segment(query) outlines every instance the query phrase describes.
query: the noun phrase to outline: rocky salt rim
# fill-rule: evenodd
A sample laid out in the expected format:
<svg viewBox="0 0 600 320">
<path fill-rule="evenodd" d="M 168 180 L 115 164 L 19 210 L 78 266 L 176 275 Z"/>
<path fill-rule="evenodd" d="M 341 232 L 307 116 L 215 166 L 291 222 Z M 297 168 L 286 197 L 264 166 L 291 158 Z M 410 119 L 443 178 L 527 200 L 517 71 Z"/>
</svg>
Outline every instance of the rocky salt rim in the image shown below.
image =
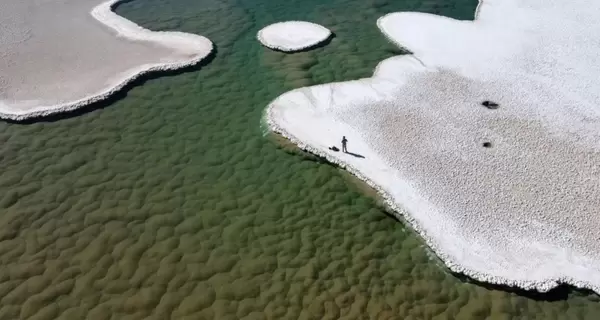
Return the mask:
<svg viewBox="0 0 600 320">
<path fill-rule="evenodd" d="M 21 121 L 34 118 L 43 117 L 59 113 L 63 113 L 75 110 L 106 99 L 116 93 L 135 80 L 150 73 L 164 71 L 171 71 L 195 65 L 210 55 L 214 48 L 210 40 L 202 36 L 188 33 L 165 31 L 152 31 L 144 28 L 116 14 L 113 10 L 118 4 L 128 0 L 109 0 L 94 7 L 90 14 L 98 21 L 117 32 L 122 37 L 136 41 L 147 41 L 154 42 L 172 47 L 189 48 L 196 49 L 198 53 L 188 60 L 170 63 L 145 64 L 133 69 L 126 70 L 127 74 L 122 80 L 103 91 L 75 101 L 62 104 L 35 107 L 32 111 L 22 112 L 9 112 L 5 109 L 12 109 L 7 104 L 0 101 L 0 118 L 16 121 Z"/>
<path fill-rule="evenodd" d="M 537 281 L 519 280 L 515 280 L 483 272 L 476 271 L 465 267 L 452 256 L 444 251 L 443 246 L 436 242 L 434 238 L 429 236 L 420 223 L 409 213 L 401 207 L 401 204 L 394 202 L 392 195 L 386 190 L 371 179 L 361 173 L 359 169 L 344 161 L 333 157 L 319 148 L 303 142 L 278 124 L 273 110 L 278 97 L 271 102 L 266 108 L 263 118 L 268 128 L 273 132 L 281 135 L 289 140 L 303 150 L 309 152 L 325 159 L 329 162 L 337 165 L 346 170 L 375 189 L 384 200 L 385 204 L 391 208 L 395 217 L 407 221 L 412 228 L 423 238 L 426 243 L 452 272 L 463 274 L 478 281 L 502 286 L 517 287 L 526 290 L 536 290 L 540 292 L 547 292 L 561 284 L 567 284 L 578 288 L 591 290 L 595 292 L 600 292 L 600 287 L 589 282 L 576 280 L 571 277 L 566 276 L 550 278 Z M 380 29 L 387 39 L 398 46 L 403 47 L 400 43 L 390 38 L 381 26 L 381 21 L 388 15 L 378 18 L 377 24 Z M 475 17 L 473 22 L 479 19 L 479 15 L 480 9 L 485 0 L 480 0 L 475 11 Z M 375 69 L 372 79 L 376 77 L 377 73 L 381 66 L 381 61 Z M 412 55 L 417 61 L 421 62 L 418 58 Z"/>
<path fill-rule="evenodd" d="M 312 48 L 322 43 L 331 37 L 332 34 L 330 30 L 321 25 L 305 21 L 286 21 L 284 22 L 280 22 L 269 25 L 260 30 L 257 34 L 258 41 L 263 45 L 271 49 L 286 52 L 294 52 Z M 314 39 L 301 45 L 292 47 L 277 43 L 270 40 L 264 36 L 264 32 L 282 25 L 286 25 L 289 27 L 294 27 L 294 25 L 302 29 L 308 27 L 312 28 L 311 33 L 314 33 Z"/>
<path fill-rule="evenodd" d="M 304 143 L 288 132 L 277 124 L 271 115 L 272 105 L 268 105 L 265 115 L 265 120 L 269 129 L 273 132 L 281 135 L 296 145 L 301 149 L 323 158 L 332 163 L 346 170 L 371 187 L 383 198 L 385 204 L 391 208 L 394 215 L 397 219 L 407 221 L 414 231 L 415 230 L 424 241 L 452 272 L 463 274 L 478 281 L 493 284 L 520 288 L 526 290 L 535 290 L 541 292 L 547 292 L 563 283 L 565 283 L 579 288 L 592 290 L 596 292 L 600 292 L 600 287 L 595 286 L 590 283 L 579 282 L 567 277 L 562 278 L 550 279 L 543 281 L 517 281 L 489 274 L 479 272 L 465 268 L 451 256 L 445 253 L 433 238 L 429 237 L 417 221 L 412 216 L 393 201 L 390 194 L 371 179 L 362 174 L 359 170 L 347 163 L 338 159 L 332 157 L 328 154 L 316 148 Z"/>
</svg>

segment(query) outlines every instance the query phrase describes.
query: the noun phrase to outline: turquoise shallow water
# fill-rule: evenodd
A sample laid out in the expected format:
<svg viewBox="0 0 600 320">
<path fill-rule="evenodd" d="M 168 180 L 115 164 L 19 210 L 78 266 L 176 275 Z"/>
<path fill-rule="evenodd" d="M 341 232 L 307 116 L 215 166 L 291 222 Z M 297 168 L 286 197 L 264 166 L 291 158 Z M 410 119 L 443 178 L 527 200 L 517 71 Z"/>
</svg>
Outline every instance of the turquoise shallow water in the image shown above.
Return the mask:
<svg viewBox="0 0 600 320">
<path fill-rule="evenodd" d="M 0 319 L 540 319 L 599 319 L 600 307 L 597 296 L 561 289 L 549 295 L 527 294 L 478 285 L 449 273 L 408 227 L 386 215 L 383 208 L 343 171 L 283 147 L 267 136 L 260 124 L 263 108 L 279 94 L 299 86 L 368 77 L 379 60 L 401 52 L 387 42 L 374 25 L 377 18 L 390 11 L 415 10 L 470 20 L 476 1 L 432 1 L 336 0 L 332 1 L 232 0 L 135 0 L 120 6 L 117 12 L 153 30 L 179 30 L 206 35 L 218 46 L 213 60 L 199 70 L 149 80 L 127 91 L 122 98 L 106 107 L 64 119 L 26 124 L 0 123 L 0 264 Z M 256 32 L 268 23 L 293 19 L 309 20 L 330 28 L 337 35 L 327 46 L 303 53 L 288 55 L 263 49 L 255 39 Z"/>
</svg>

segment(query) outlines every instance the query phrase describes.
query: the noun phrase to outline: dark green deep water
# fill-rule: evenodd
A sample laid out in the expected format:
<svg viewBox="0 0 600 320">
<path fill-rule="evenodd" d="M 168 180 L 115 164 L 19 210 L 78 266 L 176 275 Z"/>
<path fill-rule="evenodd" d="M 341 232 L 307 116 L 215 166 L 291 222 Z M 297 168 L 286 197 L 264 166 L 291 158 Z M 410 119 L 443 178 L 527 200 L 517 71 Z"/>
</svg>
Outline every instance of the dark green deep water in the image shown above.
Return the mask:
<svg viewBox="0 0 600 320">
<path fill-rule="evenodd" d="M 472 20 L 476 0 L 328 0 L 134 0 L 118 7 L 118 13 L 152 30 L 177 30 L 207 35 L 218 49 L 209 65 L 177 75 L 163 76 L 141 83 L 119 96 L 114 103 L 77 115 L 28 124 L 0 123 L 0 319 L 466 319 L 600 319 L 598 297 L 562 288 L 548 295 L 514 292 L 473 284 L 449 273 L 409 228 L 391 218 L 348 175 L 331 166 L 285 150 L 266 135 L 260 119 L 265 106 L 278 95 L 295 87 L 370 76 L 378 61 L 401 52 L 387 42 L 377 29 L 374 21 L 386 12 L 413 10 Z M 307 52 L 288 55 L 264 49 L 254 38 L 259 28 L 280 20 L 314 21 L 331 29 L 337 35 L 329 45 Z"/>
</svg>

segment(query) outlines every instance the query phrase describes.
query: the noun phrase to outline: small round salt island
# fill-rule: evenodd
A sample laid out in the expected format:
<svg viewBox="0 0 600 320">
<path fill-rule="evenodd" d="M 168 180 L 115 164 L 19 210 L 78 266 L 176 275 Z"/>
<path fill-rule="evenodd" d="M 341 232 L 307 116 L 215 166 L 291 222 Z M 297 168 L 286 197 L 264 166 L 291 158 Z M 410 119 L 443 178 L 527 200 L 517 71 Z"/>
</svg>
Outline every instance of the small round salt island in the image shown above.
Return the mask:
<svg viewBox="0 0 600 320">
<path fill-rule="evenodd" d="M 327 40 L 331 35 L 331 31 L 320 25 L 313 23 L 302 21 L 286 21 L 272 24 L 260 30 L 257 35 L 258 40 L 265 46 L 272 49 L 288 52 L 298 51 L 313 47 Z"/>
</svg>

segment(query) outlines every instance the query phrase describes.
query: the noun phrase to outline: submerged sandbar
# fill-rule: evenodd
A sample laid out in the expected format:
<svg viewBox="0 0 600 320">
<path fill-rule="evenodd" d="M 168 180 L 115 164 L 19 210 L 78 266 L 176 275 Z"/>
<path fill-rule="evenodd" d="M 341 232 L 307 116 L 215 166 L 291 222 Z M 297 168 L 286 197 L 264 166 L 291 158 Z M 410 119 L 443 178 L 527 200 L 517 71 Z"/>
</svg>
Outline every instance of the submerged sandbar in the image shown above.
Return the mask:
<svg viewBox="0 0 600 320">
<path fill-rule="evenodd" d="M 111 9 L 122 0 L 82 0 L 54 1 L 35 0 L 31 1 L 10 1 L 1 5 L 0 21 L 7 21 L 0 44 L 0 118 L 19 120 L 72 110 L 105 98 L 139 75 L 152 71 L 171 70 L 195 64 L 209 55 L 213 48 L 212 43 L 207 38 L 197 35 L 179 32 L 155 32 L 145 29 L 114 13 Z"/>
<path fill-rule="evenodd" d="M 391 41 L 414 54 L 382 60 L 371 78 L 296 89 L 277 98 L 267 107 L 266 120 L 272 130 L 282 134 L 303 148 L 341 165 L 379 190 L 391 206 L 411 224 L 450 268 L 481 281 L 546 291 L 562 282 L 600 292 L 600 110 L 597 106 L 600 96 L 600 68 L 595 60 L 600 49 L 598 42 L 590 41 L 600 34 L 600 22 L 596 14 L 600 9 L 598 1 L 552 2 L 541 0 L 487 0 L 479 4 L 475 21 L 462 21 L 421 13 L 393 13 L 380 18 L 377 25 Z M 328 150 L 331 145 L 338 145 L 343 134 L 349 139 L 349 151 L 362 157 Z"/>
</svg>

